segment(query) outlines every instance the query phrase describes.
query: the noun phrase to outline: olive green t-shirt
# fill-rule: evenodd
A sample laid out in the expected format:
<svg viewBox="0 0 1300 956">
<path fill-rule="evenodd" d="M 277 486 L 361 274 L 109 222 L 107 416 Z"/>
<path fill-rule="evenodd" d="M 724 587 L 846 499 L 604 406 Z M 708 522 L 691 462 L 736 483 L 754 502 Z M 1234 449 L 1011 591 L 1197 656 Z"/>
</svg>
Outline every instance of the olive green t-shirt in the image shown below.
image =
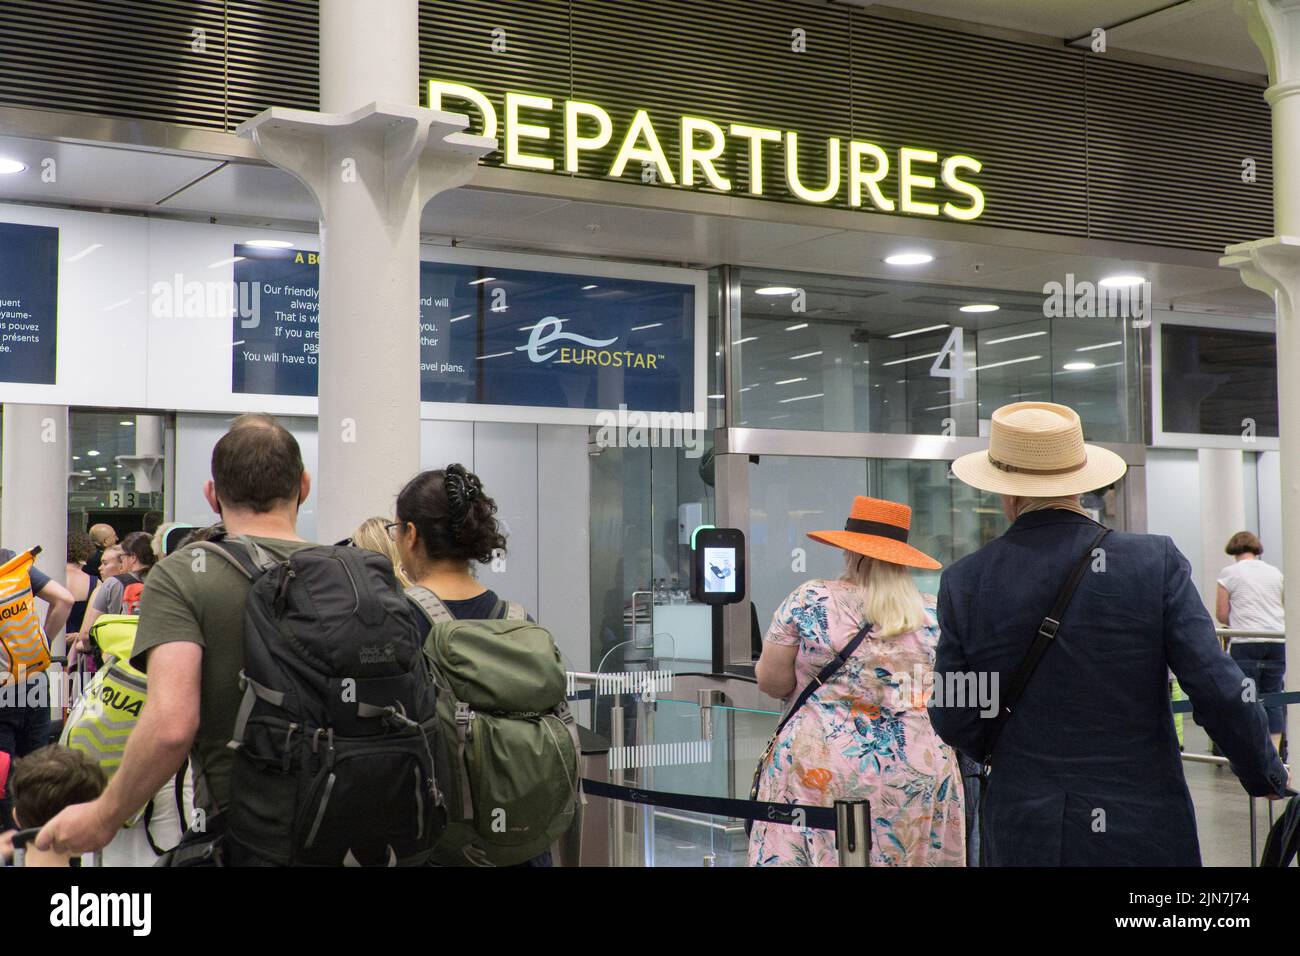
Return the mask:
<svg viewBox="0 0 1300 956">
<path fill-rule="evenodd" d="M 191 546 L 178 550 L 155 565 L 146 578 L 131 663 L 147 673 L 147 654 L 152 648 L 178 640 L 202 646 L 200 720 L 191 755 L 195 775 L 196 801 L 209 815 L 229 805 L 233 751 L 228 748 L 242 694 L 237 683 L 243 663 L 244 604 L 250 586 L 248 580 L 224 558 L 208 550 Z M 271 557 L 281 560 L 311 543 L 252 537 Z"/>
</svg>

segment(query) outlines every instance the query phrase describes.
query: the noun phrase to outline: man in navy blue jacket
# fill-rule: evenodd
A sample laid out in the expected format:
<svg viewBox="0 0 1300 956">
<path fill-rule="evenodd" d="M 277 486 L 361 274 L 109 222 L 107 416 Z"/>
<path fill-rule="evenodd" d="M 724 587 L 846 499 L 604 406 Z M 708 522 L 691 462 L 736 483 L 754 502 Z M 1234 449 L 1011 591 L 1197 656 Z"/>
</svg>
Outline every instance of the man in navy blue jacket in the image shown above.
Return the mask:
<svg viewBox="0 0 1300 956">
<path fill-rule="evenodd" d="M 1269 739 L 1266 715 L 1237 665 L 1224 653 L 1192 579 L 1189 563 L 1166 536 L 1111 532 L 1093 549 L 1100 527 L 1078 504 L 1078 494 L 1114 483 L 1126 469 L 1121 459 L 1105 449 L 1084 444 L 1079 416 L 1066 406 L 1025 402 L 1003 407 L 993 414 L 990 449 L 954 461 L 953 474 L 971 486 L 1000 494 L 1011 526 L 1001 537 L 948 567 L 941 579 L 938 608 L 941 637 L 937 653 L 932 723 L 943 740 L 976 760 L 984 758 L 993 721 L 989 702 L 962 698 L 961 688 L 984 686 L 1004 695 L 1075 563 L 1089 551 L 1087 569 L 1049 645 L 997 739 L 982 812 L 984 865 L 1200 865 L 1193 805 L 1185 782 L 1168 696 L 1168 669 L 1172 669 L 1195 707 L 1196 720 L 1208 730 L 1250 795 L 1276 797 L 1286 793 L 1290 779 Z"/>
</svg>

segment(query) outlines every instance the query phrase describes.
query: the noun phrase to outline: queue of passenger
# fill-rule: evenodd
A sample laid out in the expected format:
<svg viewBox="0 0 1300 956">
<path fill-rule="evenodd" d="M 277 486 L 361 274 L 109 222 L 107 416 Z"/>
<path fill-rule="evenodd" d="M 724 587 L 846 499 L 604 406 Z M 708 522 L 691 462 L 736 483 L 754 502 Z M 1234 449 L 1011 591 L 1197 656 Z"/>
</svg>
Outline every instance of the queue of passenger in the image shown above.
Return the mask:
<svg viewBox="0 0 1300 956">
<path fill-rule="evenodd" d="M 216 445 L 204 494 L 222 524 L 186 531 L 184 544 L 166 547 L 180 528 L 161 527 L 156 550 L 146 536 L 128 535 L 118 553 L 101 533 L 103 585 L 75 599 L 88 602 L 80 647 L 100 615 L 140 610 L 129 664 L 148 675 L 148 698 L 114 774 L 92 800 L 93 779 L 70 769 L 67 806 L 30 814 L 43 827 L 33 846 L 49 860 L 104 848 L 191 761 L 197 821 L 167 862 L 284 864 L 328 857 L 347 863 L 413 862 L 548 866 L 550 843 L 576 812 L 576 759 L 555 646 L 525 611 L 481 584 L 472 569 L 504 552 L 506 543 L 482 481 L 459 465 L 421 473 L 397 493 L 394 520 L 370 518 L 346 541 L 358 554 L 319 562 L 297 531 L 298 510 L 312 488 L 295 439 L 269 416 L 244 415 Z M 937 597 L 919 593 L 911 569 L 938 569 L 940 563 L 908 543 L 913 511 L 904 503 L 858 496 L 841 528 L 810 532 L 811 539 L 844 552 L 842 575 L 799 585 L 776 610 L 756 668 L 758 687 L 787 706 L 755 777 L 754 799 L 809 807 L 862 799 L 870 803 L 872 865 L 1200 865 L 1196 829 L 1167 692 L 1172 672 L 1249 794 L 1276 799 L 1290 791 L 1290 776 L 1268 734 L 1281 725 L 1243 688 L 1276 686 L 1276 651 L 1237 644 L 1225 655 L 1184 558 L 1168 537 L 1109 531 L 1081 506 L 1080 496 L 1118 481 L 1126 467 L 1116 455 L 1084 441 L 1078 414 L 1062 405 L 1021 401 L 993 413 L 989 448 L 953 462 L 954 477 L 999 498 L 1010 526 L 1004 534 L 944 570 Z M 1239 560 L 1220 577 L 1219 620 L 1241 629 L 1280 627 L 1280 578 L 1260 562 L 1258 538 L 1237 535 L 1227 549 Z M 832 833 L 807 826 L 759 819 L 752 828 L 748 858 L 752 866 L 836 864 Z M 439 828 L 497 814 L 532 837 L 512 853 L 478 840 L 464 826 L 453 856 L 439 855 L 424 828 L 439 817 Z M 490 774 L 530 774 L 527 801 L 477 803 Z M 321 707 L 314 731 L 281 717 L 292 705 Z M 440 710 L 419 676 L 421 645 L 430 656 Z M 367 735 L 410 748 L 369 752 L 356 741 Z M 288 647 L 259 621 L 269 613 L 295 638 Z M 47 776 L 66 758 L 46 754 L 26 765 Z M 389 810 L 361 818 L 345 811 L 366 798 Z M 251 816 L 261 823 L 268 848 L 247 846 Z M 313 769 L 309 788 L 289 770 L 299 758 Z M 301 804 L 313 810 L 278 829 L 274 821 Z M 471 789 L 465 772 L 475 758 L 486 775 Z M 262 683 L 273 660 L 287 686 Z M 368 771 L 350 776 L 341 769 L 348 754 Z M 501 752 L 482 757 L 484 733 Z M 78 538 L 69 568 L 87 548 Z"/>
</svg>

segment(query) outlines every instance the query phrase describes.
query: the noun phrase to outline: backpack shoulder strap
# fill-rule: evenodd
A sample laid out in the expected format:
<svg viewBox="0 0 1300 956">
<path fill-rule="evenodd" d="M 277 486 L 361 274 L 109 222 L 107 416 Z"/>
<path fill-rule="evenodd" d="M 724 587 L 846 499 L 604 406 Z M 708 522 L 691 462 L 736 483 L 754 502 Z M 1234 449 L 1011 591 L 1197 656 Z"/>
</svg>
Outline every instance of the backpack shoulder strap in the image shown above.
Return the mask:
<svg viewBox="0 0 1300 956">
<path fill-rule="evenodd" d="M 428 588 L 421 585 L 414 585 L 406 589 L 405 594 L 419 609 L 430 625 L 449 623 L 453 622 L 455 618 L 440 599 Z"/>
<path fill-rule="evenodd" d="M 218 555 L 250 581 L 254 581 L 277 562 L 260 545 L 248 538 L 240 536 L 216 541 L 207 541 L 195 542 L 186 547 L 186 551 L 195 548 Z"/>
<path fill-rule="evenodd" d="M 513 621 L 524 621 L 528 619 L 527 611 L 521 603 L 509 601 L 499 599 L 492 614 L 492 618 Z"/>
</svg>

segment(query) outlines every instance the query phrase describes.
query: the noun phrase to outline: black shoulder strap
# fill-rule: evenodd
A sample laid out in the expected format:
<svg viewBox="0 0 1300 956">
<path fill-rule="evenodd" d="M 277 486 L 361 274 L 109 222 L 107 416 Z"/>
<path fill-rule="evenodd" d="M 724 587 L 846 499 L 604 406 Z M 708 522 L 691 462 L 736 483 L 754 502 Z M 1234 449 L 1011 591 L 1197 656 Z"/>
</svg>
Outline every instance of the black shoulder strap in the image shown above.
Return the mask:
<svg viewBox="0 0 1300 956">
<path fill-rule="evenodd" d="M 777 738 L 784 727 L 810 698 L 840 670 L 868 635 L 873 625 L 867 621 L 841 651 L 837 653 L 801 691 L 799 695 L 785 713 L 773 734 L 773 741 Z"/>
<path fill-rule="evenodd" d="M 204 541 L 191 543 L 186 549 L 196 548 L 219 555 L 249 580 L 254 581 L 277 562 L 255 542 L 245 536 L 224 537 L 218 541 Z"/>
<path fill-rule="evenodd" d="M 1079 585 L 1096 549 L 1111 531 L 1103 526 L 1076 562 L 1059 593 L 1048 615 L 1043 619 L 1033 643 L 1014 676 L 1007 694 L 989 732 L 983 759 L 983 773 L 988 773 L 996 744 L 1005 725 L 1044 653 L 1053 642 L 1059 630 L 1061 621 Z"/>
</svg>

